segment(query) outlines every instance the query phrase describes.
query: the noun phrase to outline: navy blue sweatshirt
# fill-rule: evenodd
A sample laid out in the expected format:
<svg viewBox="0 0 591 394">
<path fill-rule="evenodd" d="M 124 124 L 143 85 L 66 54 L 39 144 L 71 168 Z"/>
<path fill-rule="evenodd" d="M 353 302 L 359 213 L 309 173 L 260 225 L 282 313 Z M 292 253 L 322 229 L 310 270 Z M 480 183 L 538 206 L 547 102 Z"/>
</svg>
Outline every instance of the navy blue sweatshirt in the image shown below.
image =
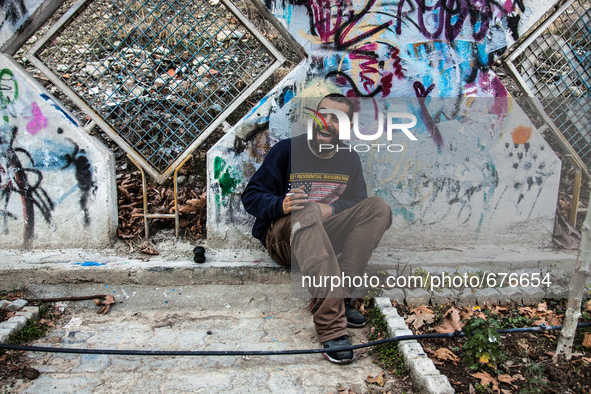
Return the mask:
<svg viewBox="0 0 591 394">
<path fill-rule="evenodd" d="M 355 205 L 367 197 L 367 191 L 359 156 L 355 151 L 348 151 L 348 146 L 343 144 L 339 146 L 339 151 L 329 158 L 320 158 L 313 154 L 309 147 L 305 134 L 291 139 L 281 140 L 272 147 L 261 166 L 251 179 L 244 191 L 241 198 L 245 210 L 256 218 L 251 234 L 265 245 L 265 239 L 271 222 L 285 216 L 283 210 L 283 201 L 290 188 L 302 187 L 309 195 L 309 200 L 332 205 L 335 215 Z M 292 148 L 295 153 L 292 161 Z"/>
</svg>

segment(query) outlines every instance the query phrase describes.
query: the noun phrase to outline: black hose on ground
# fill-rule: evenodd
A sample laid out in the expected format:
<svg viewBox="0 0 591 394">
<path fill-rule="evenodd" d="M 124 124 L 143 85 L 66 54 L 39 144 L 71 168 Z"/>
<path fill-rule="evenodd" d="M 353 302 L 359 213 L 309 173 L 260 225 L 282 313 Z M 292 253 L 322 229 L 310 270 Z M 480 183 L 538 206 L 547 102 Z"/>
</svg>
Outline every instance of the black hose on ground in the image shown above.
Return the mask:
<svg viewBox="0 0 591 394">
<path fill-rule="evenodd" d="M 40 352 L 55 353 L 93 354 L 106 355 L 117 355 L 166 356 L 248 356 L 271 355 L 290 355 L 305 354 L 326 353 L 325 349 L 280 350 L 258 351 L 165 351 L 141 350 L 88 349 L 62 348 L 0 344 L 0 349 Z M 453 333 L 410 335 L 398 336 L 351 346 L 331 349 L 330 351 L 353 350 L 394 342 L 406 340 L 439 338 L 460 337 L 465 335 L 462 331 L 457 331 Z M 499 333 L 542 332 L 553 330 L 559 330 L 563 326 L 547 326 L 543 324 L 537 327 L 533 327 L 506 329 L 498 330 Z M 591 323 L 579 323 L 576 328 L 591 327 Z"/>
</svg>

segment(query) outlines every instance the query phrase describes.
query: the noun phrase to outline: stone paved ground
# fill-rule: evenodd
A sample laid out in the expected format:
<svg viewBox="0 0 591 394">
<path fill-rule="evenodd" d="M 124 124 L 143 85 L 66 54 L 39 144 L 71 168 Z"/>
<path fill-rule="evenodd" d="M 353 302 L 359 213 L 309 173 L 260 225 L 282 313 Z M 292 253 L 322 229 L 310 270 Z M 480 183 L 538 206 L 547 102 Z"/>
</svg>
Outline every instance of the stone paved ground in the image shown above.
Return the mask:
<svg viewBox="0 0 591 394">
<path fill-rule="evenodd" d="M 117 303 L 108 316 L 96 315 L 97 306 L 90 302 L 70 304 L 68 314 L 47 337 L 37 341 L 33 345 L 80 348 L 175 350 L 269 350 L 307 348 L 318 348 L 306 299 L 291 299 L 288 285 L 259 285 L 255 286 L 204 286 L 179 289 L 135 287 L 110 289 L 122 303 Z M 364 393 L 371 389 L 364 383 L 368 375 L 376 376 L 382 371 L 366 353 L 357 351 L 355 362 L 345 366 L 331 364 L 320 355 L 228 357 L 173 357 L 89 355 L 29 353 L 32 366 L 41 372 L 39 379 L 29 382 L 20 381 L 10 392 L 27 393 L 161 393 L 184 392 L 213 393 L 336 393 L 339 384 L 353 389 L 358 393 Z M 366 342 L 363 330 L 350 330 L 353 343 Z M 69 290 L 73 295 L 90 294 L 98 289 L 90 287 Z M 393 393 L 400 393 L 395 380 L 391 377 L 385 388 Z M 82 321 L 80 325 L 65 326 L 74 318 Z M 183 301 L 173 302 L 169 294 L 180 293 L 176 298 Z M 44 295 L 54 295 L 64 290 L 57 289 Z M 159 298 L 154 295 L 167 293 L 169 296 Z"/>
</svg>

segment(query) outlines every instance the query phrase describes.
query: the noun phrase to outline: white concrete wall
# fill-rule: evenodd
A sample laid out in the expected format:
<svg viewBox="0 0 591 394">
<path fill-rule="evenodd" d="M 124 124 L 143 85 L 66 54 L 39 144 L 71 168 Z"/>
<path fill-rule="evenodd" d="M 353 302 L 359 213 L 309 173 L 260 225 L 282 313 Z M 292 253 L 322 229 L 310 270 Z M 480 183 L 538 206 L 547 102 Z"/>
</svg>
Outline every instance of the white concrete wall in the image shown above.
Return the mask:
<svg viewBox="0 0 591 394">
<path fill-rule="evenodd" d="M 18 30 L 37 9 L 45 3 L 49 3 L 47 0 L 5 0 L 0 9 L 0 47 L 15 34 Z"/>
<path fill-rule="evenodd" d="M 260 245 L 249 236 L 253 219 L 241 207 L 240 194 L 270 148 L 277 140 L 290 137 L 290 126 L 286 120 L 291 96 L 318 96 L 337 91 L 349 96 L 406 97 L 415 99 L 419 96 L 456 98 L 458 105 L 464 105 L 467 97 L 508 98 L 508 92 L 490 67 L 513 41 L 513 37 L 522 34 L 552 5 L 553 1 L 458 1 L 459 13 L 450 16 L 442 6 L 430 11 L 422 9 L 423 0 L 342 2 L 317 0 L 307 1 L 269 1 L 267 5 L 309 54 L 309 58 L 297 67 L 223 138 L 208 153 L 208 241 L 211 246 L 235 247 Z M 402 191 L 389 184 L 370 183 L 370 194 L 381 194 L 396 212 L 395 224 L 384 241 L 408 249 L 431 245 L 449 246 L 476 243 L 514 243 L 543 244 L 549 242 L 558 189 L 560 163 L 538 132 L 523 119 L 521 109 L 514 103 L 501 109 L 498 121 L 506 126 L 505 133 L 492 133 L 493 120 L 479 129 L 457 130 L 459 119 L 450 111 L 451 119 L 433 115 L 442 138 L 441 146 L 434 146 L 433 140 L 427 140 L 405 155 L 381 164 L 396 179 L 401 179 Z M 530 138 L 515 144 L 511 132 L 519 127 L 532 128 Z M 460 185 L 459 203 L 445 205 L 450 186 L 454 182 Z M 499 178 L 492 197 L 490 168 L 494 169 Z M 519 15 L 516 29 L 510 29 L 510 18 Z M 423 190 L 417 179 L 424 179 L 431 191 Z M 478 190 L 475 196 L 468 196 L 472 186 Z M 438 193 L 433 192 L 434 184 L 444 188 Z M 454 149 L 454 155 L 447 154 L 443 147 Z M 428 6 L 441 2 L 430 1 Z"/>
<path fill-rule="evenodd" d="M 95 248 L 108 246 L 112 243 L 116 234 L 117 220 L 117 206 L 114 161 L 113 153 L 96 139 L 87 134 L 72 116 L 39 84 L 11 58 L 0 54 L 0 74 L 1 78 L 0 105 L 0 248 Z"/>
</svg>

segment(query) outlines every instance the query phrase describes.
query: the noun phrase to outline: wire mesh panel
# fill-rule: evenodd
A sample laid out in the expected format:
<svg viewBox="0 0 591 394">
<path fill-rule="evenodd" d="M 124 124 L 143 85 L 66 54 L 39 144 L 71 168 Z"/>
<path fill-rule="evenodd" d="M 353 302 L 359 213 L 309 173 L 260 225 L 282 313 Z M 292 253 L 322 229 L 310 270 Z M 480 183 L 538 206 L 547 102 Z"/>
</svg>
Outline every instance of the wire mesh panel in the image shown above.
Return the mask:
<svg viewBox="0 0 591 394">
<path fill-rule="evenodd" d="M 528 38 L 511 56 L 508 62 L 522 86 L 530 95 L 537 98 L 544 112 L 559 130 L 589 169 L 591 160 L 591 1 L 585 0 L 566 1 L 554 15 Z"/>
<path fill-rule="evenodd" d="M 226 0 L 89 0 L 77 2 L 60 20 L 27 54 L 28 59 L 38 67 L 123 148 L 135 158 L 160 182 L 217 126 L 284 61 L 283 56 L 265 39 L 233 4 Z"/>
</svg>

